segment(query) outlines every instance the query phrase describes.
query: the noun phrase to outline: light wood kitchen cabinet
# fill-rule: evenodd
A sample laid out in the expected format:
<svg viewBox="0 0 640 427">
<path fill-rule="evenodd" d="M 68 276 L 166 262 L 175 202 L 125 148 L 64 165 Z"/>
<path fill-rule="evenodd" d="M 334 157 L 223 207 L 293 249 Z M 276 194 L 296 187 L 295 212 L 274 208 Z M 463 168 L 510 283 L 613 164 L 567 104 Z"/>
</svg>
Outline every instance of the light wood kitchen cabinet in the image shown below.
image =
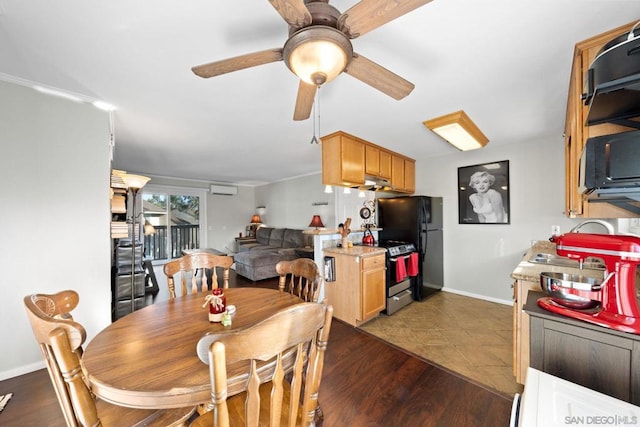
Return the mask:
<svg viewBox="0 0 640 427">
<path fill-rule="evenodd" d="M 393 155 L 392 158 L 392 177 L 391 181 L 392 185 L 395 189 L 399 191 L 403 191 L 405 187 L 405 159 L 399 156 Z"/>
<path fill-rule="evenodd" d="M 391 160 L 392 156 L 388 151 L 379 149 L 375 146 L 368 144 L 365 149 L 365 171 L 367 175 L 369 175 L 385 179 L 391 179 Z"/>
<path fill-rule="evenodd" d="M 404 190 L 408 193 L 415 193 L 415 161 L 407 159 L 405 159 L 404 170 L 405 168 Z"/>
<path fill-rule="evenodd" d="M 392 185 L 396 191 L 406 193 L 413 193 L 415 190 L 415 160 L 396 155 L 392 155 L 392 177 L 391 181 Z"/>
<path fill-rule="evenodd" d="M 365 143 L 357 138 L 342 132 L 337 132 L 322 138 L 322 163 L 323 185 L 355 186 L 364 184 L 365 169 Z"/>
<path fill-rule="evenodd" d="M 565 216 L 573 218 L 579 217 L 588 218 L 609 218 L 632 217 L 638 216 L 629 211 L 608 203 L 589 203 L 579 191 L 579 167 L 582 150 L 588 139 L 592 137 L 629 131 L 633 128 L 606 123 L 590 126 L 585 125 L 589 109 L 582 99 L 582 94 L 586 91 L 585 87 L 586 75 L 590 66 L 602 47 L 608 42 L 620 35 L 628 32 L 635 23 L 634 22 L 588 39 L 578 43 L 575 46 L 568 96 L 565 127 Z"/>
<path fill-rule="evenodd" d="M 358 326 L 375 317 L 385 308 L 385 260 L 384 249 L 378 254 L 363 256 L 349 254 L 351 248 L 343 253 L 325 251 L 325 255 L 335 257 L 335 282 L 325 282 L 325 296 L 329 304 L 333 305 L 335 317 L 354 326 Z"/>
<path fill-rule="evenodd" d="M 379 178 L 390 180 L 395 192 L 402 193 L 413 193 L 415 189 L 415 160 L 389 150 L 341 131 L 337 131 L 321 138 L 322 144 L 322 160 L 323 184 L 350 187 L 363 185 L 365 181 L 365 174 L 374 178 Z"/>
<path fill-rule="evenodd" d="M 361 259 L 361 287 L 362 291 L 361 308 L 361 318 L 363 322 L 377 316 L 385 307 L 385 255 L 378 255 Z"/>
<path fill-rule="evenodd" d="M 513 309 L 514 313 L 513 317 L 514 321 L 513 333 L 514 351 L 513 369 L 517 384 L 525 384 L 527 367 L 529 367 L 530 354 L 529 343 L 529 316 L 524 310 L 524 305 L 526 302 L 529 291 L 540 291 L 540 286 L 538 282 L 523 280 L 516 280 L 514 283 L 514 302 Z"/>
</svg>

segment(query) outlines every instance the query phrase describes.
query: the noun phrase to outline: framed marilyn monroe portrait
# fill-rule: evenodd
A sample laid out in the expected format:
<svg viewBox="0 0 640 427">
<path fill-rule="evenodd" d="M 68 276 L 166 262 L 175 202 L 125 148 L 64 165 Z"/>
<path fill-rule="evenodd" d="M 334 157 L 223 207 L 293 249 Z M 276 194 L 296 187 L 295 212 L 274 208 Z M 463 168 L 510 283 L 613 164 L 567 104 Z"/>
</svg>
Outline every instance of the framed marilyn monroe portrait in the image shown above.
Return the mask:
<svg viewBox="0 0 640 427">
<path fill-rule="evenodd" d="M 509 160 L 501 161 L 458 168 L 458 186 L 459 224 L 510 224 L 509 199 Z"/>
</svg>

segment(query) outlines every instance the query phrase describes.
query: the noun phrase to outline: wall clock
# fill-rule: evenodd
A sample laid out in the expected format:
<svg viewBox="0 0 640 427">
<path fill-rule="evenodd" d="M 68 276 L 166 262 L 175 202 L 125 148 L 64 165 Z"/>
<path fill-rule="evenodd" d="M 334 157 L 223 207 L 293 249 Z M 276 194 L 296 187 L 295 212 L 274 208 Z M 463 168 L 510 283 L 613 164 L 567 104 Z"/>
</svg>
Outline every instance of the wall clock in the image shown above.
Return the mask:
<svg viewBox="0 0 640 427">
<path fill-rule="evenodd" d="M 360 209 L 360 217 L 365 220 L 367 220 L 371 217 L 372 213 L 369 207 L 364 207 Z"/>
<path fill-rule="evenodd" d="M 368 228 L 375 227 L 375 202 L 372 200 L 368 200 L 363 202 L 363 206 L 359 212 L 360 217 L 363 219 L 362 228 Z"/>
</svg>

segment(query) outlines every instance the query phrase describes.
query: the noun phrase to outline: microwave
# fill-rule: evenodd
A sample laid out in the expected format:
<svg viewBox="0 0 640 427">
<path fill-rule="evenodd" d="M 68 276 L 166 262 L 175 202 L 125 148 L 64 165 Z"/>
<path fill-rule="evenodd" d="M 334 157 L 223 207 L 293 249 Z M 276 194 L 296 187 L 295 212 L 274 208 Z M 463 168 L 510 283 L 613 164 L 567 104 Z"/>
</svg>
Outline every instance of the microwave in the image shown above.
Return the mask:
<svg viewBox="0 0 640 427">
<path fill-rule="evenodd" d="M 640 191 L 640 130 L 588 138 L 581 155 L 579 169 L 579 189 L 581 193 L 586 194 L 602 191 Z"/>
</svg>

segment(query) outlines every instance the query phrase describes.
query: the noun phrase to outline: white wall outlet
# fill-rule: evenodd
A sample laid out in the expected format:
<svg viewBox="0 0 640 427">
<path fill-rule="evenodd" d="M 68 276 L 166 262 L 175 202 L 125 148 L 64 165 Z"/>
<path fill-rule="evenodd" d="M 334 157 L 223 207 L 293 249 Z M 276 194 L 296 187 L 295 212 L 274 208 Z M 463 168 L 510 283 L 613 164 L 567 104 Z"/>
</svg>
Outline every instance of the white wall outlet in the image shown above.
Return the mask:
<svg viewBox="0 0 640 427">
<path fill-rule="evenodd" d="M 551 230 L 551 234 L 555 236 L 558 235 L 560 235 L 560 226 L 558 225 L 552 225 Z"/>
</svg>

